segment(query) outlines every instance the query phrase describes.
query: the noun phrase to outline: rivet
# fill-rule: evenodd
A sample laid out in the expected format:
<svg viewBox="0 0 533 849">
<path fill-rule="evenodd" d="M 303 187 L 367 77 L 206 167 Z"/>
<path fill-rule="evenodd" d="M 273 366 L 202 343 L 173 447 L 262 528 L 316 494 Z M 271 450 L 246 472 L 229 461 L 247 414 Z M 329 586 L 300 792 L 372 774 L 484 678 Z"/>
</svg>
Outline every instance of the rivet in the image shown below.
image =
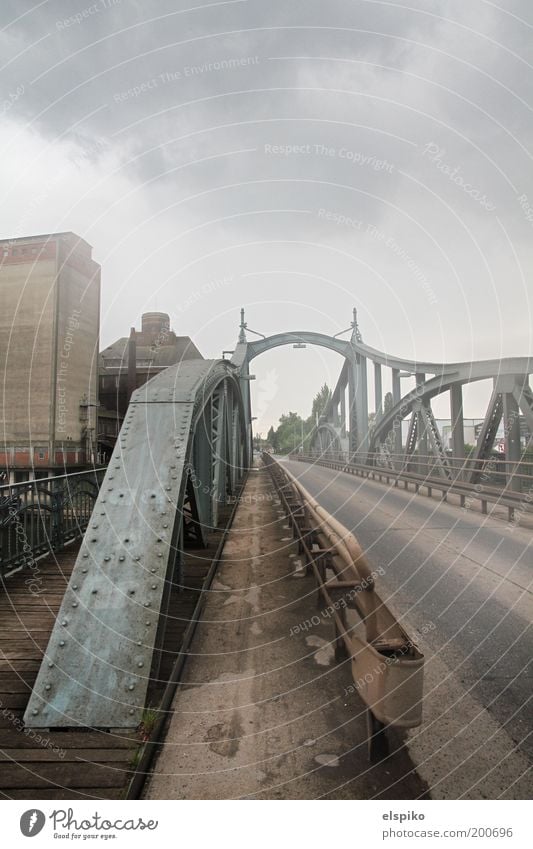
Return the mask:
<svg viewBox="0 0 533 849">
<path fill-rule="evenodd" d="M 160 559 L 163 555 L 161 552 L 158 552 L 158 556 Z"/>
<path fill-rule="evenodd" d="M 122 554 L 120 557 L 119 555 L 119 561 L 121 561 L 121 562 L 125 560 L 125 558 Z"/>
<path fill-rule="evenodd" d="M 140 561 L 140 556 L 136 555 L 138 556 L 136 556 L 133 558 L 135 562 L 136 561 Z"/>
<path fill-rule="evenodd" d="M 139 668 L 141 668 L 145 665 L 144 664 L 142 661 L 137 664 Z"/>
<path fill-rule="evenodd" d="M 121 498 L 125 497 L 124 496 L 122 493 L 118 496 Z"/>
<path fill-rule="evenodd" d="M 127 543 L 130 541 L 129 538 L 127 538 L 124 540 L 126 544 Z"/>
<path fill-rule="evenodd" d="M 164 523 L 163 526 L 163 528 L 167 529 L 168 527 L 168 523 Z"/>
<path fill-rule="evenodd" d="M 130 715 L 134 715 L 134 710 L 132 709 L 130 709 L 129 713 Z"/>
<path fill-rule="evenodd" d="M 49 684 L 48 683 L 45 687 L 45 690 L 49 691 L 51 689 L 51 685 Z"/>
<path fill-rule="evenodd" d="M 49 668 L 53 668 L 54 667 L 54 663 L 53 662 L 49 662 L 48 665 Z"/>
<path fill-rule="evenodd" d="M 157 585 L 155 584 L 153 584 L 152 587 L 153 590 L 157 589 Z"/>
<path fill-rule="evenodd" d="M 65 641 L 61 640 L 59 643 L 59 644 L 62 648 L 65 644 Z"/>
<path fill-rule="evenodd" d="M 109 480 L 113 480 L 114 478 L 115 477 L 110 475 L 109 478 Z"/>
<path fill-rule="evenodd" d="M 61 624 L 62 624 L 63 627 L 66 627 L 68 624 L 68 620 L 64 619 L 66 620 L 63 620 Z"/>
<path fill-rule="evenodd" d="M 32 714 L 32 715 L 37 716 L 39 711 L 37 709 L 33 709 Z"/>
<path fill-rule="evenodd" d="M 104 561 L 108 562 L 109 560 L 110 562 L 110 557 L 106 555 L 104 558 Z"/>
<path fill-rule="evenodd" d="M 134 685 L 132 684 L 131 685 L 130 684 L 128 688 L 130 691 L 134 690 Z"/>
<path fill-rule="evenodd" d="M 97 525 L 96 523 L 92 525 L 93 529 L 97 529 L 98 527 L 98 523 Z"/>
<path fill-rule="evenodd" d="M 78 589 L 78 585 L 76 584 L 73 585 L 73 590 L 77 590 Z"/>
<path fill-rule="evenodd" d="M 137 644 L 137 646 L 142 646 L 142 641 L 138 641 Z"/>
<path fill-rule="evenodd" d="M 129 593 L 130 595 L 134 595 L 135 594 L 135 590 L 133 589 L 129 591 Z"/>
<path fill-rule="evenodd" d="M 113 489 L 113 487 L 108 487 L 108 491 L 112 491 Z"/>
<path fill-rule="evenodd" d="M 169 486 L 168 485 L 165 489 L 167 490 L 165 491 L 171 491 L 172 488 Z"/>
<path fill-rule="evenodd" d="M 98 541 L 97 538 L 93 538 L 92 540 L 91 538 L 91 542 L 96 543 Z"/>
<path fill-rule="evenodd" d="M 146 626 L 150 626 L 151 624 L 151 622 L 150 621 L 146 621 L 145 624 Z"/>
<path fill-rule="evenodd" d="M 98 591 L 96 590 L 98 589 L 93 589 L 92 592 L 93 595 L 96 595 Z"/>
<path fill-rule="evenodd" d="M 150 606 L 150 602 L 148 601 L 144 603 L 144 605 L 145 607 L 149 607 Z"/>
<path fill-rule="evenodd" d="M 157 495 L 153 494 L 151 496 L 152 499 L 156 498 L 156 496 Z"/>
<path fill-rule="evenodd" d="M 155 573 L 157 571 L 156 568 L 152 568 L 151 571 L 153 573 Z"/>
<path fill-rule="evenodd" d="M 83 568 L 82 571 L 82 573 L 86 574 L 88 572 L 87 568 Z"/>
<path fill-rule="evenodd" d="M 78 604 L 77 602 L 73 602 L 72 605 L 73 608 L 75 608 L 79 605 Z"/>
<path fill-rule="evenodd" d="M 87 558 L 89 557 L 88 553 L 83 553 L 83 558 Z"/>
</svg>

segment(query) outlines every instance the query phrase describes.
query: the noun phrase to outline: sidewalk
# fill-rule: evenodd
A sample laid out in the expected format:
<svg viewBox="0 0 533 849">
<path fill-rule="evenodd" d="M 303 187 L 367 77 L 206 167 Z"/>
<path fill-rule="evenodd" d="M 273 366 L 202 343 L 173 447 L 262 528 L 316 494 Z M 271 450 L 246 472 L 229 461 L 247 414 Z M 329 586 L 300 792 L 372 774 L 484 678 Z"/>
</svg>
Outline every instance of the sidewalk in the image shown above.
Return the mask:
<svg viewBox="0 0 533 849">
<path fill-rule="evenodd" d="M 251 472 L 224 551 L 224 556 L 195 636 L 182 685 L 176 696 L 165 744 L 146 788 L 146 799 L 311 799 L 324 797 L 336 799 L 416 799 L 427 792 L 399 738 L 391 735 L 391 748 L 398 747 L 385 762 L 371 766 L 367 760 L 365 706 L 353 691 L 349 662 L 335 663 L 332 620 L 319 614 L 313 577 L 303 575 L 294 542 L 266 470 L 258 469 Z M 293 631 L 307 621 L 310 627 Z"/>
</svg>

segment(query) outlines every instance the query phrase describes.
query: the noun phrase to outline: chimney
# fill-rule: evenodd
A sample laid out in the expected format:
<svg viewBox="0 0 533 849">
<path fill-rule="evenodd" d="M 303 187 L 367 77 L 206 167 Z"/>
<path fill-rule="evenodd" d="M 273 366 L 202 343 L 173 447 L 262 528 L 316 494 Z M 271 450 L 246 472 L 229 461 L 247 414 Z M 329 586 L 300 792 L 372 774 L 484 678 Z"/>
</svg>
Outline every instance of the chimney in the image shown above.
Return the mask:
<svg viewBox="0 0 533 849">
<path fill-rule="evenodd" d="M 159 344 L 164 344 L 165 338 L 168 334 L 170 329 L 170 318 L 168 314 L 160 312 L 151 312 L 142 314 L 142 332 L 144 339 L 144 343 L 149 345 L 159 340 Z"/>
</svg>

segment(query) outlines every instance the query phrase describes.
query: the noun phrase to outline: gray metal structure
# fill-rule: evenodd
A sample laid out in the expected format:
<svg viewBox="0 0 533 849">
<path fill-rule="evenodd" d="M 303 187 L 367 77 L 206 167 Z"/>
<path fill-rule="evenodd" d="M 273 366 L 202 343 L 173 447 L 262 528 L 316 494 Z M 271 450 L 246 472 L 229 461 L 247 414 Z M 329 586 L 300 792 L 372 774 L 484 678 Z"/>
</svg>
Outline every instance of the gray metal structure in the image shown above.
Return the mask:
<svg viewBox="0 0 533 849">
<path fill-rule="evenodd" d="M 180 583 L 183 550 L 187 543 L 201 546 L 210 527 L 216 526 L 218 505 L 232 495 L 249 461 L 242 401 L 236 368 L 224 360 L 192 360 L 170 367 L 134 393 L 120 436 L 110 462 L 24 717 L 27 728 L 71 727 L 134 728 L 141 722 L 152 665 L 163 640 L 162 625 L 171 585 Z"/>
<path fill-rule="evenodd" d="M 463 386 L 474 382 L 492 379 L 493 391 L 473 457 L 469 464 L 469 478 L 474 484 L 483 472 L 484 463 L 490 458 L 499 426 L 503 416 L 507 461 L 518 464 L 521 456 L 520 441 L 520 413 L 524 418 L 529 430 L 533 434 L 533 393 L 529 384 L 529 377 L 533 372 L 533 357 L 520 357 L 448 364 L 406 360 L 383 353 L 363 343 L 354 317 L 353 332 L 346 360 L 328 406 L 312 435 L 311 449 L 317 454 L 332 456 L 342 451 L 358 462 L 374 462 L 392 467 L 405 465 L 416 451 L 423 456 L 431 455 L 435 460 L 441 476 L 451 477 L 450 466 L 432 410 L 431 401 L 437 396 L 449 392 L 452 429 L 452 456 L 456 459 L 465 458 L 463 411 Z M 369 434 L 363 420 L 368 414 L 366 362 L 372 362 L 374 371 L 376 420 Z M 382 371 L 384 367 L 391 369 L 393 405 L 391 409 L 384 413 Z M 400 381 L 415 378 L 415 388 L 403 394 Z M 406 445 L 402 440 L 402 420 L 411 417 Z M 507 485 L 513 487 L 512 472 Z M 350 400 L 346 405 L 346 389 Z M 311 334 L 301 334 L 302 338 Z"/>
<path fill-rule="evenodd" d="M 144 708 L 148 685 L 162 645 L 170 587 L 180 584 L 183 552 L 187 545 L 204 546 L 208 530 L 217 524 L 218 506 L 234 493 L 252 456 L 251 362 L 262 353 L 283 345 L 319 345 L 339 353 L 345 360 L 328 408 L 312 434 L 314 451 L 324 456 L 343 453 L 356 462 L 390 465 L 432 452 L 439 474 L 448 479 L 451 470 L 430 405 L 434 396 L 450 392 L 455 459 L 464 457 L 462 386 L 492 377 L 495 386 L 474 459 L 482 463 L 489 455 L 503 415 L 509 460 L 520 460 L 520 410 L 533 432 L 533 394 L 529 386 L 533 358 L 514 358 L 473 363 L 444 364 L 411 361 L 390 356 L 363 344 L 355 309 L 348 340 L 304 330 L 248 340 L 249 330 L 242 310 L 240 334 L 231 360 L 192 360 L 169 367 L 136 392 L 132 399 L 71 578 L 24 718 L 28 728 L 70 727 L 137 728 Z M 376 423 L 369 432 L 367 374 L 369 360 L 374 367 Z M 391 368 L 393 407 L 385 413 L 383 407 L 382 368 Z M 406 450 L 402 444 L 401 421 L 412 415 Z M 415 377 L 416 387 L 402 396 L 401 379 Z"/>
</svg>

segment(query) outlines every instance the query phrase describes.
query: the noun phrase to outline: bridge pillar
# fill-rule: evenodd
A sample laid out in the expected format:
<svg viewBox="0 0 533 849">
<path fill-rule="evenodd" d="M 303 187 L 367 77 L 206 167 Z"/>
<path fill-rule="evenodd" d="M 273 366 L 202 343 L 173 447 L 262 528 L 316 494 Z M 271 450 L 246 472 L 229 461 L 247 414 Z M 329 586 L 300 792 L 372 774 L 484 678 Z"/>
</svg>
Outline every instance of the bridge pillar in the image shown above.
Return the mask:
<svg viewBox="0 0 533 849">
<path fill-rule="evenodd" d="M 356 455 L 359 462 L 366 462 L 368 450 L 368 408 L 367 367 L 366 358 L 354 353 L 354 358 L 349 365 L 349 396 L 350 418 L 350 455 Z"/>
<path fill-rule="evenodd" d="M 464 424 L 462 384 L 454 384 L 450 390 L 450 403 L 451 425 L 452 429 L 451 433 L 452 451 L 453 457 L 463 462 L 465 458 Z M 460 480 L 463 476 L 463 471 L 456 470 L 455 474 Z"/>
<path fill-rule="evenodd" d="M 340 415 L 341 435 L 344 439 L 346 437 L 347 429 L 346 406 L 346 385 L 341 387 L 340 398 Z"/>
<path fill-rule="evenodd" d="M 396 457 L 396 466 L 401 468 L 402 462 L 403 447 L 402 434 L 402 423 L 399 419 L 394 425 L 394 441 L 393 452 Z M 396 405 L 400 403 L 401 399 L 401 389 L 400 370 L 393 368 L 392 371 L 392 386 L 393 404 Z"/>
<path fill-rule="evenodd" d="M 383 411 L 382 375 L 380 363 L 374 363 L 374 376 L 375 398 L 375 405 L 376 423 L 382 417 Z"/>
<path fill-rule="evenodd" d="M 518 469 L 521 455 L 520 432 L 520 412 L 518 404 L 513 394 L 506 392 L 503 395 L 503 408 L 505 443 L 505 452 L 506 462 L 515 465 L 507 466 L 507 488 L 520 491 L 521 487 L 520 483 L 520 479 L 515 479 L 514 474 Z"/>
<path fill-rule="evenodd" d="M 427 429 L 424 417 L 419 414 L 418 419 L 418 455 L 424 459 L 418 459 L 418 474 L 428 474 L 429 470 L 428 451 L 429 453 L 428 442 L 428 436 Z M 415 376 L 417 390 L 421 393 L 425 380 L 425 374 L 417 372 Z"/>
</svg>

